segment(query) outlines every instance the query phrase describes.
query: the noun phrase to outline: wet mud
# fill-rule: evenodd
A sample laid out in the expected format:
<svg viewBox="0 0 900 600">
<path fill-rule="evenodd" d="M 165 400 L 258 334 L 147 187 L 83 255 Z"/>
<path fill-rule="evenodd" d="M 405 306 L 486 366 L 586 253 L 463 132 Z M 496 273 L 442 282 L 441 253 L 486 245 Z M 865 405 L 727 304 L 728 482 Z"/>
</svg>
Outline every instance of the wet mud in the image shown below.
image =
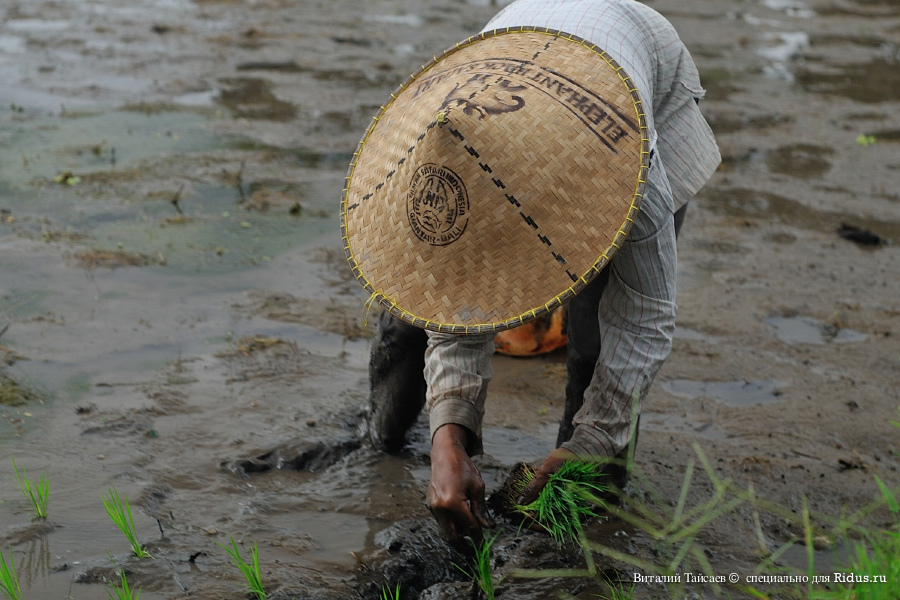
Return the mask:
<svg viewBox="0 0 900 600">
<path fill-rule="evenodd" d="M 154 0 L 136 5 L 101 0 L 11 1 L 0 6 L 0 547 L 13 556 L 26 599 L 103 598 L 121 568 L 144 599 L 247 598 L 245 584 L 222 546 L 233 537 L 246 557 L 257 543 L 269 598 L 374 599 L 400 582 L 403 599 L 473 598 L 465 557 L 443 543 L 424 504 L 429 469 L 427 424 L 421 416 L 398 453 L 382 453 L 368 444 L 368 351 L 376 319 L 345 265 L 339 235 L 339 201 L 346 169 L 359 139 L 389 93 L 431 56 L 476 31 L 497 9 L 496 2 Z M 647 2 L 674 22 L 698 63 L 708 95 L 701 106 L 718 137 L 724 163 L 690 208 L 679 244 L 679 313 L 673 351 L 644 407 L 633 474 L 620 507 L 585 527 L 591 551 L 554 542 L 499 516 L 492 562 L 501 595 L 508 598 L 595 597 L 650 564 L 751 575 L 755 568 L 807 572 L 803 510 L 813 514 L 815 571 L 842 569 L 857 533 L 836 534 L 836 523 L 879 498 L 878 479 L 894 490 L 900 482 L 900 303 L 900 98 L 898 94 L 900 10 L 893 0 L 799 0 L 795 1 L 655 0 Z M 477 460 L 491 494 L 519 461 L 538 462 L 552 448 L 564 402 L 565 352 L 523 359 L 497 355 L 485 422 L 485 455 Z M 685 555 L 683 530 L 658 532 L 677 515 L 701 513 L 726 483 L 751 494 L 699 529 Z M 103 508 L 102 497 L 113 488 L 130 499 L 139 538 L 154 559 L 136 559 Z M 697 583 L 674 588 L 640 583 L 635 598 L 750 597 L 745 588 Z M 45 473 L 50 482 L 49 518 L 35 522 L 14 478 L 12 458 L 34 479 Z M 860 527 L 887 527 L 891 518 L 883 506 L 861 515 Z M 762 589 L 781 598 L 805 597 L 805 586 Z"/>
</svg>

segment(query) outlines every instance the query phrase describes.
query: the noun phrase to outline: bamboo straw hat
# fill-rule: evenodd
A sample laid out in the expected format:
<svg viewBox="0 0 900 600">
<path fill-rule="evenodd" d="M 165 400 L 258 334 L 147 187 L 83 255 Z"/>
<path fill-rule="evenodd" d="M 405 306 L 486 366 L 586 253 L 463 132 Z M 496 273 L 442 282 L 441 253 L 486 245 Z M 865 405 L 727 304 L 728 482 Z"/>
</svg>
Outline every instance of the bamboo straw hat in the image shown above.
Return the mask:
<svg viewBox="0 0 900 600">
<path fill-rule="evenodd" d="M 466 39 L 424 66 L 394 92 L 368 128 L 349 165 L 341 207 L 343 244 L 353 272 L 375 302 L 406 323 L 431 330 L 455 333 L 489 332 L 515 327 L 553 310 L 579 292 L 608 262 L 628 234 L 640 205 L 649 162 L 648 137 L 641 98 L 624 70 L 604 51 L 576 36 L 541 28 L 514 28 L 488 32 Z"/>
</svg>

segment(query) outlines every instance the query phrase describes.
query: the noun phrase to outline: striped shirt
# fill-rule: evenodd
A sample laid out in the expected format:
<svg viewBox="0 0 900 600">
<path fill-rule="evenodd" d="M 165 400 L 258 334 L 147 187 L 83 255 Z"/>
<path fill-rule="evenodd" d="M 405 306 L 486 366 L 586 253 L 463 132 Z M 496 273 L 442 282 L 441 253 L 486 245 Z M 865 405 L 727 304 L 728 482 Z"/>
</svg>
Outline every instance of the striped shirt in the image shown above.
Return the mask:
<svg viewBox="0 0 900 600">
<path fill-rule="evenodd" d="M 609 283 L 602 296 L 598 314 L 601 338 L 600 356 L 581 409 L 574 418 L 575 434 L 563 447 L 579 455 L 601 459 L 614 456 L 626 448 L 632 414 L 637 414 L 654 378 L 670 353 L 675 324 L 676 247 L 672 213 L 687 203 L 707 181 L 721 161 L 712 133 L 696 103 L 704 94 L 693 60 L 670 23 L 657 12 L 633 0 L 516 0 L 487 23 L 485 30 L 522 26 L 544 27 L 579 36 L 605 50 L 623 67 L 636 86 L 646 107 L 650 98 L 654 110 L 647 117 L 651 148 L 654 152 L 641 209 L 627 240 L 611 259 Z M 493 335 L 454 335 L 429 332 L 425 371 L 431 434 L 448 422 L 462 425 L 475 434 L 473 453 L 481 452 L 482 421 L 488 385 L 493 375 L 490 360 L 494 348 Z"/>
</svg>

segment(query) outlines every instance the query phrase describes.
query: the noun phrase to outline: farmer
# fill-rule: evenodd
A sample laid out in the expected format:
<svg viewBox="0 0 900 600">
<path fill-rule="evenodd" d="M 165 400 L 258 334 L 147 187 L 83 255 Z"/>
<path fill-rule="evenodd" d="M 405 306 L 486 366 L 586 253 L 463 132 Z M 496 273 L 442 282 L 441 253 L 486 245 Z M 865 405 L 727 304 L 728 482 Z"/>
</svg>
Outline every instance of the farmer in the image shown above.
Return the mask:
<svg viewBox="0 0 900 600">
<path fill-rule="evenodd" d="M 482 32 L 436 58 L 396 92 L 366 133 L 347 174 L 342 223 L 347 257 L 357 277 L 382 309 L 370 362 L 373 437 L 388 450 L 398 450 L 422 406 L 427 403 L 432 443 L 428 504 L 448 541 L 479 537 L 487 522 L 483 481 L 471 458 L 482 451 L 482 421 L 496 333 L 531 321 L 566 303 L 568 313 L 566 407 L 555 448 L 540 466 L 522 501 L 533 500 L 553 473 L 567 460 L 588 460 L 613 466 L 631 442 L 632 420 L 670 350 L 675 321 L 676 238 L 689 200 L 707 181 L 721 161 L 715 140 L 697 105 L 703 93 L 694 62 L 670 23 L 655 11 L 633 0 L 517 0 L 498 13 Z"/>
</svg>

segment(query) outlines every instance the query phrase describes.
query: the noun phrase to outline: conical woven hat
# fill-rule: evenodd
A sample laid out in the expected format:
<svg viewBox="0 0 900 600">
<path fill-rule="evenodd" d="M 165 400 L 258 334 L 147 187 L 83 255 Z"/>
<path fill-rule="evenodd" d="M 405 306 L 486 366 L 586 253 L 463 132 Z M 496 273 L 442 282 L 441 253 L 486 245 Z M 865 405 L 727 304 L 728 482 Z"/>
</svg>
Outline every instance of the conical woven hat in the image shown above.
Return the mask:
<svg viewBox="0 0 900 600">
<path fill-rule="evenodd" d="M 345 251 L 354 273 L 374 301 L 403 321 L 431 330 L 459 333 L 496 331 L 520 325 L 557 307 L 582 289 L 606 264 L 627 235 L 640 204 L 649 162 L 647 132 L 640 97 L 623 69 L 602 50 L 574 36 L 546 29 L 521 28 L 495 31 L 472 37 L 432 60 L 393 93 L 362 138 L 348 171 L 342 203 L 342 231 Z"/>
</svg>

